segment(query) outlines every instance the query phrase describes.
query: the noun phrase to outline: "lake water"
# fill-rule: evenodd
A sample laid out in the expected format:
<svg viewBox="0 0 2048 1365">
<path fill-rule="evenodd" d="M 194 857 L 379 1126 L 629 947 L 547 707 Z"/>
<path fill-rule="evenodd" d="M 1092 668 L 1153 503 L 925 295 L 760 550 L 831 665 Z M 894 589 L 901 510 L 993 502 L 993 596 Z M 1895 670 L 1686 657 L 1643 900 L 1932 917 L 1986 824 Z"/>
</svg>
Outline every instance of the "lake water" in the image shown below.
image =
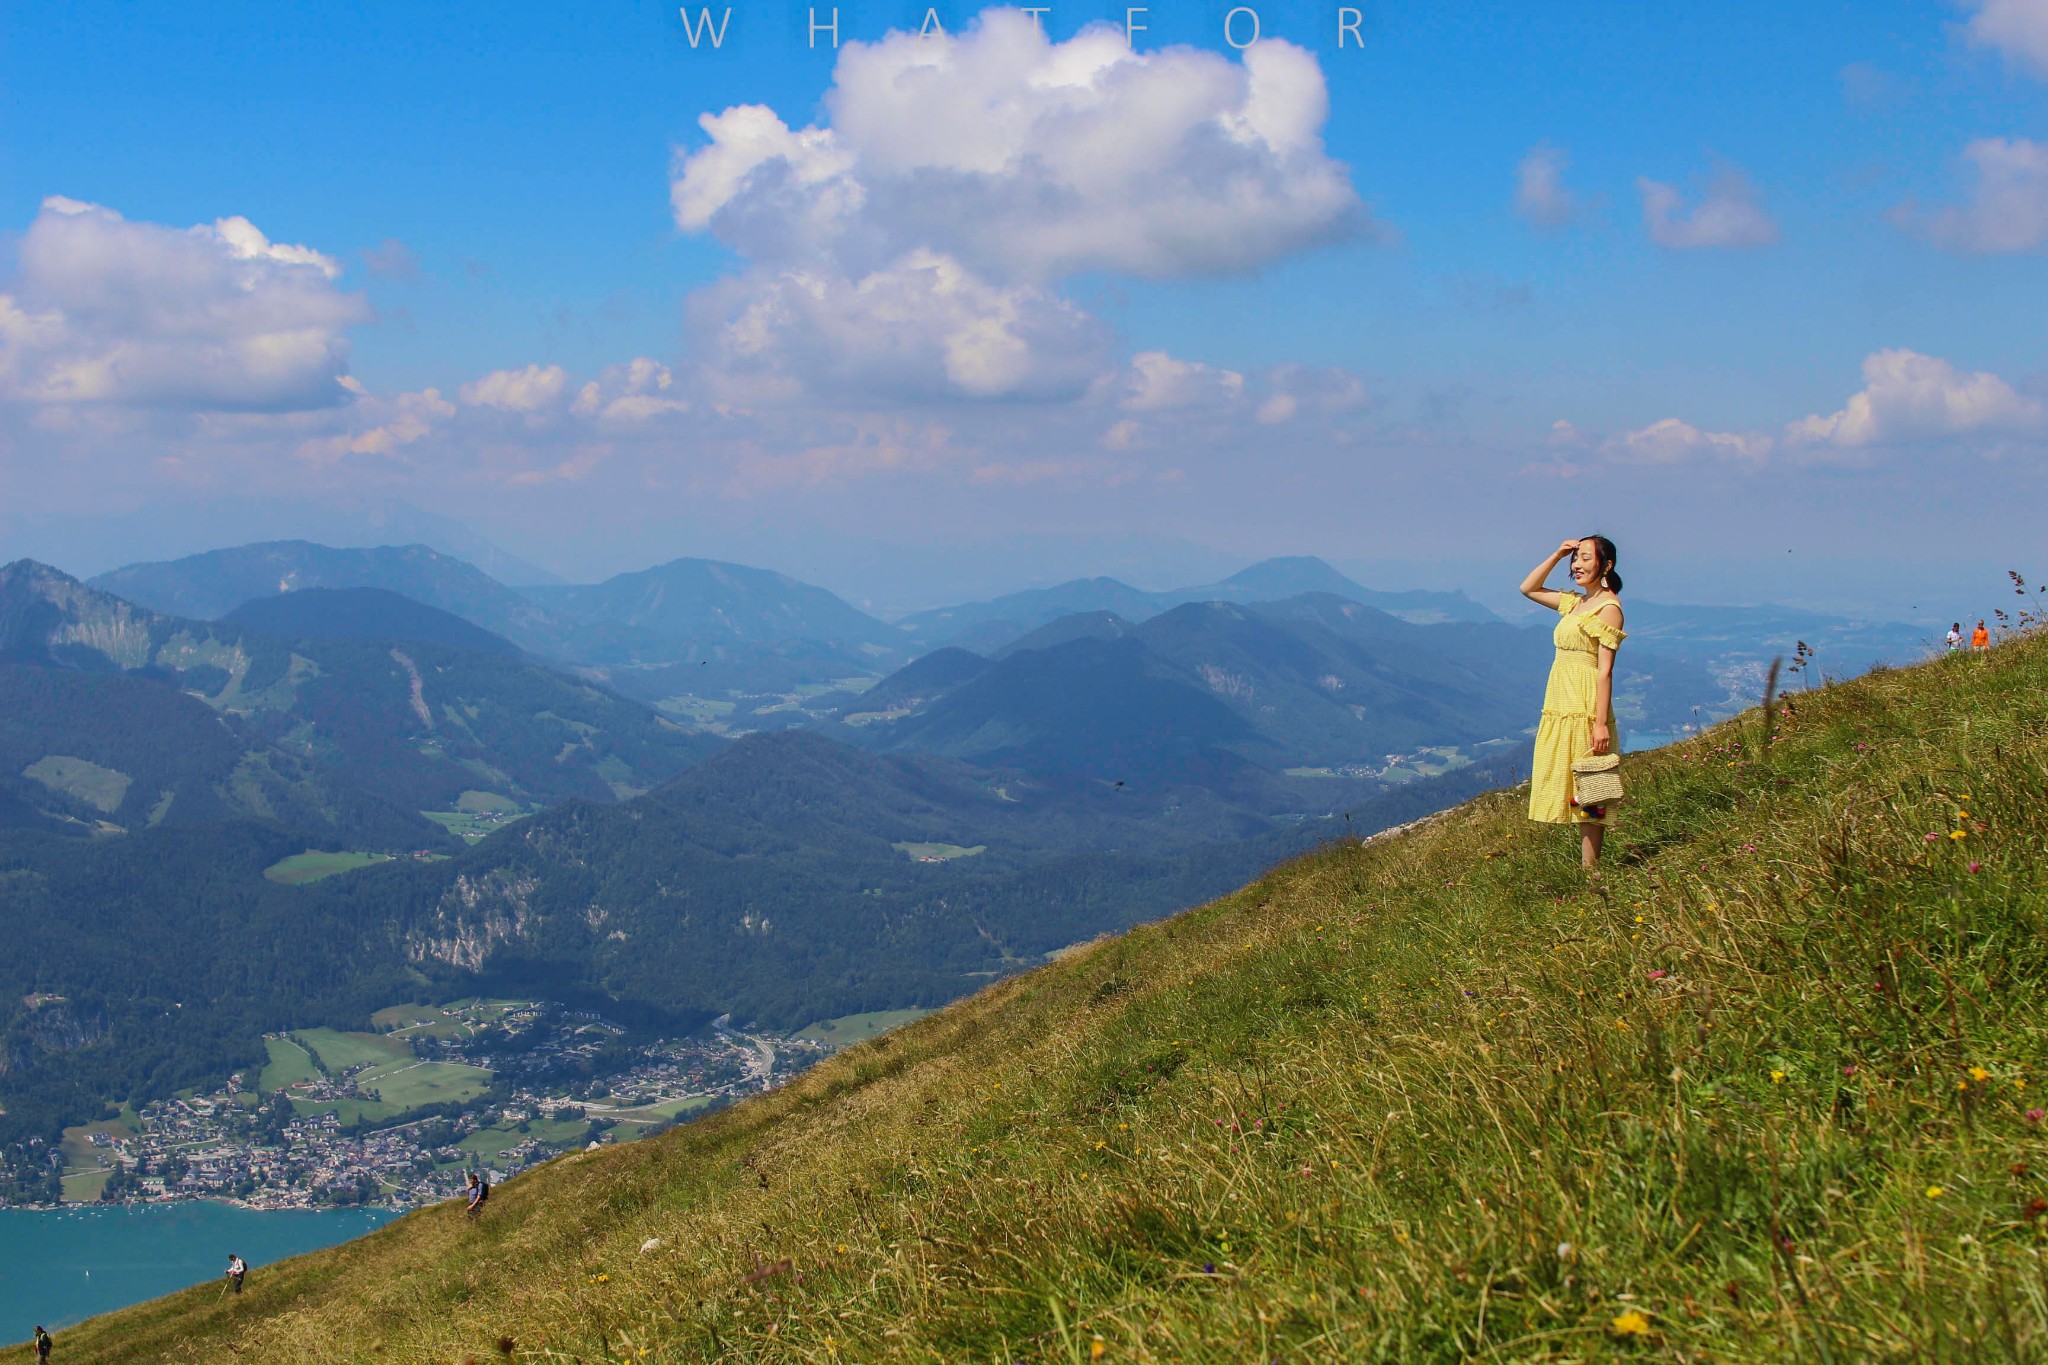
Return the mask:
<svg viewBox="0 0 2048 1365">
<path fill-rule="evenodd" d="M 167 1204 L 67 1208 L 46 1210 L 0 1209 L 0 1342 L 26 1341 L 38 1322 L 51 1329 L 222 1276 L 229 1253 L 239 1253 L 250 1265 L 251 1279 L 260 1277 L 266 1264 L 364 1235 L 396 1215 L 384 1209 L 257 1211 L 209 1201 L 190 1201 Z M 61 1335 L 56 1358 L 62 1359 Z"/>
</svg>

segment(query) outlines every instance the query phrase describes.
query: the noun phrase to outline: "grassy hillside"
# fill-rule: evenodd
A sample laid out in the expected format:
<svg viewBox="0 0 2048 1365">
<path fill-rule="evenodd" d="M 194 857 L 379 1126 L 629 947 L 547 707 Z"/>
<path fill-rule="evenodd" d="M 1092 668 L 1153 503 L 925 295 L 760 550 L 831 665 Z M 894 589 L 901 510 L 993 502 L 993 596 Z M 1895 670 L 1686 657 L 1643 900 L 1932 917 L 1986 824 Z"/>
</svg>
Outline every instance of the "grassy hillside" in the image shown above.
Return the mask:
<svg viewBox="0 0 2048 1365">
<path fill-rule="evenodd" d="M 1635 798 L 1604 873 L 1588 884 L 1568 833 L 1527 824 L 1514 791 L 1487 796 L 1401 836 L 1311 854 L 1226 900 L 1082 951 L 831 1060 L 784 1089 L 633 1147 L 567 1156 L 502 1188 L 474 1228 L 452 1206 L 426 1210 L 346 1247 L 258 1270 L 239 1300 L 208 1285 L 61 1334 L 62 1361 L 863 1360 L 1806 1359 L 2041 1358 L 2048 1350 L 2041 1219 L 2047 1208 L 2044 880 L 2048 858 L 2048 638 L 1806 695 L 1767 752 L 1757 714 L 1628 767 Z"/>
</svg>

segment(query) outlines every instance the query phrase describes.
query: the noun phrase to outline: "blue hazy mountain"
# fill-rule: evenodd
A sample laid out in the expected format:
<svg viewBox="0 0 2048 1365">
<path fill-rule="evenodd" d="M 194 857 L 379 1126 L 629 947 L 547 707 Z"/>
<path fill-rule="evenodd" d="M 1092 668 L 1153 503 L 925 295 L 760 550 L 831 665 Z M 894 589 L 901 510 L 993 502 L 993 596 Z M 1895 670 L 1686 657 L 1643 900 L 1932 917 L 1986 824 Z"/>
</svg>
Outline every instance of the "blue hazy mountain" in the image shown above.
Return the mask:
<svg viewBox="0 0 2048 1365">
<path fill-rule="evenodd" d="M 520 649 L 510 641 L 455 614 L 425 604 L 384 588 L 306 588 L 246 602 L 220 618 L 221 622 L 284 638 L 409 641 L 433 643 L 474 653 L 516 655 Z"/>
<path fill-rule="evenodd" d="M 340 549 L 304 541 L 274 541 L 216 550 L 169 561 L 129 565 L 92 578 L 89 585 L 161 614 L 201 620 L 216 620 L 248 602 L 307 589 L 380 589 L 453 614 L 531 650 L 549 653 L 558 633 L 541 608 L 525 596 L 465 562 L 420 545 Z"/>
<path fill-rule="evenodd" d="M 1496 615 L 1460 592 L 1383 592 L 1363 587 L 1314 556 L 1269 558 L 1217 583 L 1154 592 L 1139 589 L 1111 578 L 1078 579 L 1049 588 L 1028 590 L 985 601 L 926 611 L 905 618 L 898 624 L 926 646 L 949 643 L 988 654 L 1051 622 L 1077 613 L 1108 612 L 1137 623 L 1181 605 L 1201 601 L 1251 602 L 1274 601 L 1310 593 L 1326 593 L 1361 603 L 1415 624 L 1497 621 Z"/>
</svg>

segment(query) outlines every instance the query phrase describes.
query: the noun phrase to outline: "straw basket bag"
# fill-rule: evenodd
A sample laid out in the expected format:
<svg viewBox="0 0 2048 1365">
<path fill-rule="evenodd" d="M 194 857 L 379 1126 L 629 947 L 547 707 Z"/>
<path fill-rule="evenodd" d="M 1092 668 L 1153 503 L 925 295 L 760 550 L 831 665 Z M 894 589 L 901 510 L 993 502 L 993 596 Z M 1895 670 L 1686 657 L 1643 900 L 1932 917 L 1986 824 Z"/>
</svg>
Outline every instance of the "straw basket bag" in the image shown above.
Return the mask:
<svg viewBox="0 0 2048 1365">
<path fill-rule="evenodd" d="M 1619 755 L 1610 752 L 1604 755 L 1591 755 L 1575 760 L 1572 764 L 1574 802 L 1581 807 L 1608 805 L 1623 799 L 1624 792 L 1619 773 Z"/>
</svg>

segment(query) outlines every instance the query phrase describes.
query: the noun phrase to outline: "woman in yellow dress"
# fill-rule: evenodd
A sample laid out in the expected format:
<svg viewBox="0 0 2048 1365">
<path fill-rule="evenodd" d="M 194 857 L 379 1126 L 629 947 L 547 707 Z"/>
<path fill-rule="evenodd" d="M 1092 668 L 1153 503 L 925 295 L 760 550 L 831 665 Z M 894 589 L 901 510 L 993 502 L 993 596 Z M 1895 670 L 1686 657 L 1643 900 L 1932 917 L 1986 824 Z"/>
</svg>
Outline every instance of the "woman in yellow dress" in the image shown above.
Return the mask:
<svg viewBox="0 0 2048 1365">
<path fill-rule="evenodd" d="M 1602 806 L 1579 807 L 1572 796 L 1572 763 L 1581 757 L 1610 753 L 1615 741 L 1612 694 L 1614 654 L 1625 636 L 1614 544 L 1602 535 L 1569 540 L 1530 573 L 1521 586 L 1522 595 L 1560 613 L 1553 634 L 1557 653 L 1549 676 L 1534 750 L 1529 817 L 1540 822 L 1578 824 L 1581 834 L 1582 865 L 1590 869 L 1598 863 L 1608 813 Z M 1549 590 L 1544 583 L 1559 563 L 1569 557 L 1575 590 Z"/>
</svg>

